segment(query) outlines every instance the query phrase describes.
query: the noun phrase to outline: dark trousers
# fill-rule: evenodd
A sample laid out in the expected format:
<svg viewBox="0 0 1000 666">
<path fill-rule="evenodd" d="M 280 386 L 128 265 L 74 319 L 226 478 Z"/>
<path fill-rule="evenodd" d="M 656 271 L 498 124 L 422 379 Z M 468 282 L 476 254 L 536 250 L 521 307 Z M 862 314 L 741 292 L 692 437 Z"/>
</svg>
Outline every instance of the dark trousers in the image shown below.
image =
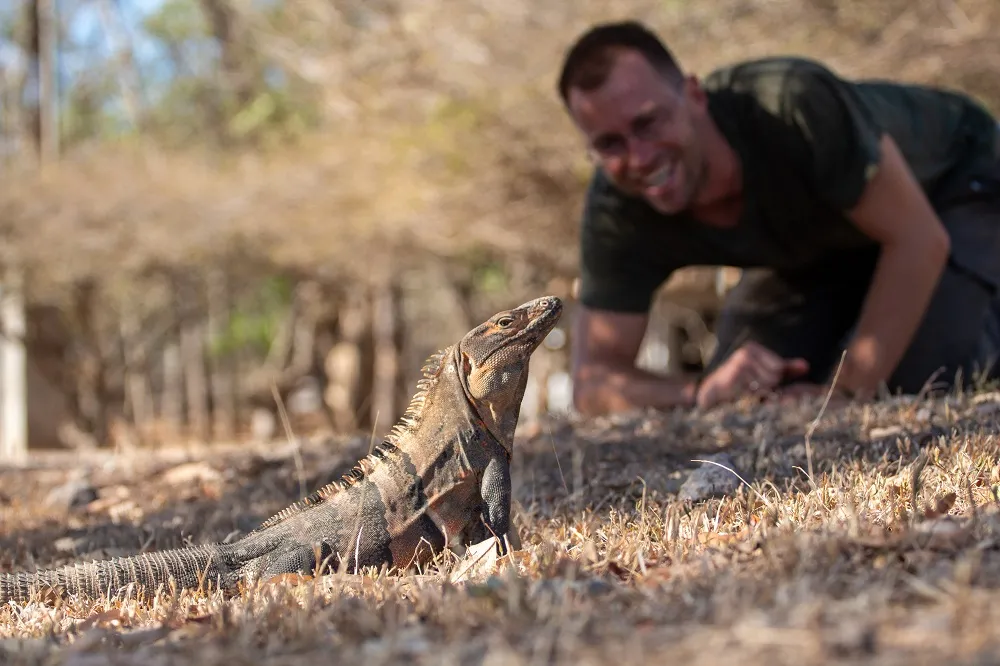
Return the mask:
<svg viewBox="0 0 1000 666">
<path fill-rule="evenodd" d="M 993 178 L 970 180 L 965 191 L 936 208 L 951 237 L 952 254 L 917 332 L 887 384 L 891 393 L 918 393 L 930 382 L 934 388 L 952 387 L 959 376 L 964 387 L 981 378 L 991 379 L 1000 376 L 1000 163 Z M 728 296 L 717 326 L 718 347 L 708 369 L 713 369 L 747 340 L 753 340 L 786 358 L 799 357 L 809 360 L 810 372 L 805 381 L 822 383 L 830 381 L 857 322 L 878 257 L 878 248 L 842 256 L 805 276 L 785 276 L 768 269 L 748 269 Z"/>
</svg>

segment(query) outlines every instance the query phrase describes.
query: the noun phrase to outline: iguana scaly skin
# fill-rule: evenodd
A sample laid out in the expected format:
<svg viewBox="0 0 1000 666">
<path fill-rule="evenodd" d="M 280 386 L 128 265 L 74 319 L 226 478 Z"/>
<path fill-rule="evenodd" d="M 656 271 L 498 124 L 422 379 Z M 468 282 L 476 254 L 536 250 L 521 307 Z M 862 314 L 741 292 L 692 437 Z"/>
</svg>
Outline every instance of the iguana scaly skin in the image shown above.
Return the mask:
<svg viewBox="0 0 1000 666">
<path fill-rule="evenodd" d="M 502 553 L 510 525 L 510 458 L 531 356 L 562 315 L 561 300 L 550 295 L 495 315 L 466 334 L 457 344 L 429 357 L 409 408 L 387 436 L 340 481 L 329 484 L 271 517 L 234 544 L 216 543 L 77 564 L 33 573 L 0 574 L 0 602 L 27 600 L 33 590 L 56 589 L 71 595 L 95 597 L 116 593 L 132 583 L 149 595 L 161 588 L 193 589 L 202 586 L 226 589 L 283 574 L 311 575 L 328 571 L 355 572 L 361 567 L 404 569 L 426 561 L 449 545 L 478 543 L 494 535 L 500 539 Z"/>
</svg>

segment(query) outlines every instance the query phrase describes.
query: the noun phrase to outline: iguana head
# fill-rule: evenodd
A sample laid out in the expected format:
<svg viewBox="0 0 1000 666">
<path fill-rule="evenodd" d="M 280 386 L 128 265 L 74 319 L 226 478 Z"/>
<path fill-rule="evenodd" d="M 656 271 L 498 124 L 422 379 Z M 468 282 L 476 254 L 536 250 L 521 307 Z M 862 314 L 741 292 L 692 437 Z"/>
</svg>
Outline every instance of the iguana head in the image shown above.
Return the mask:
<svg viewBox="0 0 1000 666">
<path fill-rule="evenodd" d="M 458 354 L 466 391 L 480 417 L 492 433 L 508 452 L 512 452 L 514 435 L 528 376 L 530 357 L 559 320 L 562 312 L 562 302 L 555 296 L 546 296 L 525 303 L 513 309 L 497 313 L 465 335 L 458 345 Z"/>
</svg>

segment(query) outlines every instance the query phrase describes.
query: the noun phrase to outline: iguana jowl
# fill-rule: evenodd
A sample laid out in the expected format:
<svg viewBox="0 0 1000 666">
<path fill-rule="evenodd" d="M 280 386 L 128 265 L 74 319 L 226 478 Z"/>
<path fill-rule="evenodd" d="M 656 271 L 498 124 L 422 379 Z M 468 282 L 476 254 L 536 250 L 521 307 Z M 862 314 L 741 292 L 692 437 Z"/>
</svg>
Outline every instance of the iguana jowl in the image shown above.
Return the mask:
<svg viewBox="0 0 1000 666">
<path fill-rule="evenodd" d="M 26 601 L 33 589 L 60 588 L 67 593 L 96 597 L 117 592 L 133 582 L 150 594 L 161 586 L 169 590 L 171 578 L 178 589 L 198 588 L 201 584 L 231 590 L 236 584 L 289 573 L 311 575 L 319 571 L 355 571 L 362 566 L 402 568 L 425 562 L 448 545 L 478 543 L 496 534 L 502 544 L 510 528 L 510 458 L 531 356 L 559 319 L 563 308 L 559 299 L 551 296 L 534 300 L 508 311 L 500 312 L 472 330 L 457 343 L 428 358 L 416 392 L 405 414 L 381 443 L 340 481 L 331 483 L 274 515 L 235 543 L 202 545 L 79 564 L 44 571 L 0 574 L 0 604 L 11 600 Z"/>
</svg>

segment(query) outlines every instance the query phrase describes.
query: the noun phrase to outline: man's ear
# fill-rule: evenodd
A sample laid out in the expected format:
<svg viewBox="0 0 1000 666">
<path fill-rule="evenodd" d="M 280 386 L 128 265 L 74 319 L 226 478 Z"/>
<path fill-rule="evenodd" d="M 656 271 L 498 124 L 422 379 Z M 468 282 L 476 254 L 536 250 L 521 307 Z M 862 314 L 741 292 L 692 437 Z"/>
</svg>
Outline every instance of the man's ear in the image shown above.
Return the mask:
<svg viewBox="0 0 1000 666">
<path fill-rule="evenodd" d="M 701 85 L 697 75 L 691 74 L 684 77 L 683 90 L 686 97 L 699 108 L 703 108 L 707 106 L 707 96 L 704 89 Z"/>
</svg>

